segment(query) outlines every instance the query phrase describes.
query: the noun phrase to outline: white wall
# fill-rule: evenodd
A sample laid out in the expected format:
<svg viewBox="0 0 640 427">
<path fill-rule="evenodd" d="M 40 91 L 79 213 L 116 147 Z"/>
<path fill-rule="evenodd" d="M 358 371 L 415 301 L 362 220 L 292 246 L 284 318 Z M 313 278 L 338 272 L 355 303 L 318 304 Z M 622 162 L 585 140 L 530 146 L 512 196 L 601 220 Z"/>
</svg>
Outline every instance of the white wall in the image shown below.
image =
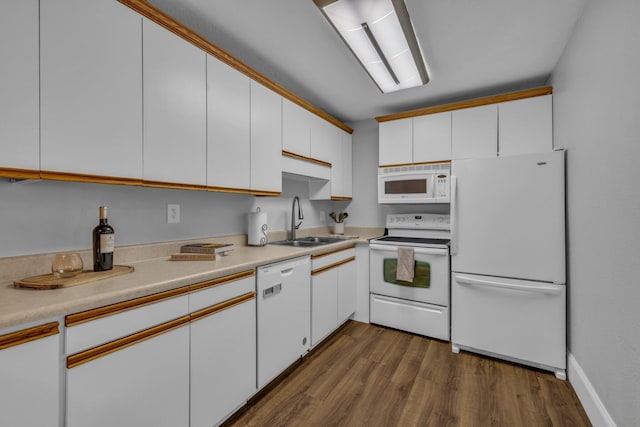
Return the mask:
<svg viewBox="0 0 640 427">
<path fill-rule="evenodd" d="M 41 181 L 26 183 L 12 183 L 5 179 L 0 179 L 0 257 L 85 249 L 91 248 L 91 231 L 98 221 L 98 206 L 107 204 L 109 221 L 116 229 L 116 246 L 247 233 L 247 213 L 260 206 L 261 210 L 268 213 L 269 230 L 283 230 L 289 228 L 292 196 L 300 195 L 305 218 L 300 229 L 324 226 L 326 218 L 320 218 L 319 213 L 344 208 L 345 202 L 310 201 L 307 183 L 288 180 L 283 180 L 283 197 L 256 197 L 245 195 L 111 185 Z M 167 204 L 181 204 L 181 222 L 177 224 L 167 224 Z"/>
<path fill-rule="evenodd" d="M 640 3 L 636 0 L 592 0 L 587 6 L 552 76 L 551 82 L 554 90 L 554 138 L 556 146 L 567 148 L 568 245 L 569 349 L 613 420 L 618 426 L 639 426 L 640 420 L 640 170 L 638 163 L 640 156 Z"/>
</svg>

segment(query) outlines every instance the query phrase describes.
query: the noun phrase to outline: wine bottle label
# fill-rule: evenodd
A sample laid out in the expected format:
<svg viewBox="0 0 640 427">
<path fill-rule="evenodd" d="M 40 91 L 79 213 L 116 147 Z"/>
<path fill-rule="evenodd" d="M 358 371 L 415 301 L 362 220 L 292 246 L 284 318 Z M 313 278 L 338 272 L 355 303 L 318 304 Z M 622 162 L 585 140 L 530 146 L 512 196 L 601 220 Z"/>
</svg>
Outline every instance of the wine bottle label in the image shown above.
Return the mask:
<svg viewBox="0 0 640 427">
<path fill-rule="evenodd" d="M 100 237 L 100 252 L 104 254 L 105 253 L 107 253 L 114 252 L 115 244 L 115 234 L 101 234 Z"/>
</svg>

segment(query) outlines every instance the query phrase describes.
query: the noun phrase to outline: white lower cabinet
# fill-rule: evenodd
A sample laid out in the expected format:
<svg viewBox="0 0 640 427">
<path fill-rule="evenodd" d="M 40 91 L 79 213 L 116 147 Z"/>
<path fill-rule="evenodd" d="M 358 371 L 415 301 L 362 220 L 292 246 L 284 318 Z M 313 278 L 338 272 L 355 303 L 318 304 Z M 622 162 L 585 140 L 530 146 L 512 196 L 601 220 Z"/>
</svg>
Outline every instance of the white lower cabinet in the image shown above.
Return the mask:
<svg viewBox="0 0 640 427">
<path fill-rule="evenodd" d="M 338 327 L 338 309 L 337 305 L 338 299 L 338 269 L 332 268 L 312 275 L 311 310 L 311 345 L 314 346 Z"/>
<path fill-rule="evenodd" d="M 162 426 L 176 427 L 189 425 L 189 325 L 185 324 L 179 328 L 95 359 L 67 370 L 67 427 L 75 427 L 147 426 L 152 427 Z"/>
<path fill-rule="evenodd" d="M 46 427 L 60 425 L 60 412 L 59 408 L 60 396 L 60 347 L 59 322 L 51 323 L 9 331 L 0 331 L 0 425 L 18 427 Z"/>
<path fill-rule="evenodd" d="M 243 404 L 256 392 L 256 314 L 255 279 L 252 274 L 250 277 L 228 282 L 190 295 L 191 329 L 190 426 L 195 427 L 216 425 L 224 420 Z"/>
<path fill-rule="evenodd" d="M 110 327 L 115 331 L 122 324 L 129 324 L 128 334 L 67 355 L 66 386 L 66 427 L 103 426 L 158 426 L 177 427 L 189 425 L 189 334 L 188 300 L 186 295 L 139 307 L 131 306 L 119 312 L 120 305 L 109 306 L 116 314 L 109 316 L 94 315 L 100 309 L 87 312 L 88 321 L 77 320 L 80 314 L 67 316 L 67 336 L 72 341 L 81 342 L 83 335 L 90 336 Z M 166 315 L 163 322 L 147 328 L 140 329 L 148 315 L 154 316 L 163 311 Z M 176 308 L 182 316 L 175 318 Z"/>
<path fill-rule="evenodd" d="M 323 254 L 312 256 L 311 329 L 311 342 L 312 348 L 334 331 L 354 313 L 356 308 L 356 286 L 355 249 L 354 247 Z"/>
</svg>

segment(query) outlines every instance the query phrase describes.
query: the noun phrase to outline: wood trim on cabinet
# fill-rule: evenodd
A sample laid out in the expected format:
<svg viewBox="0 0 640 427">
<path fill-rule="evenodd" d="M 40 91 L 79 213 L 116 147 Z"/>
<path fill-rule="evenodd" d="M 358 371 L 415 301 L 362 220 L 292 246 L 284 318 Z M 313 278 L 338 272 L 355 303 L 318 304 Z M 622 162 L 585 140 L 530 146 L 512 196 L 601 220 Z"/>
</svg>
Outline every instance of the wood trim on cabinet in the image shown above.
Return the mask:
<svg viewBox="0 0 640 427">
<path fill-rule="evenodd" d="M 251 277 L 255 275 L 254 269 L 241 272 L 237 273 L 206 281 L 198 283 L 188 286 L 189 293 L 199 291 L 204 289 L 221 285 L 230 282 L 245 278 Z"/>
<path fill-rule="evenodd" d="M 401 167 L 414 166 L 419 165 L 440 164 L 450 164 L 452 160 L 441 160 L 439 161 L 420 162 L 414 163 L 392 164 L 379 165 L 378 167 L 380 168 Z"/>
<path fill-rule="evenodd" d="M 141 307 L 158 302 L 186 294 L 190 291 L 190 285 L 166 291 L 134 299 L 121 302 L 76 313 L 65 316 L 65 326 L 69 327 L 94 320 Z"/>
<path fill-rule="evenodd" d="M 322 267 L 312 271 L 311 274 L 313 276 L 324 272 L 331 269 L 336 268 L 343 265 L 353 261 L 355 261 L 356 257 L 354 256 L 324 267 Z"/>
<path fill-rule="evenodd" d="M 40 171 L 36 170 L 21 169 L 0 167 L 0 177 L 12 178 L 19 179 L 40 179 Z"/>
<path fill-rule="evenodd" d="M 331 163 L 320 160 L 314 158 L 308 157 L 291 152 L 283 150 L 282 151 L 282 155 L 285 156 L 317 164 L 322 166 L 331 167 L 332 165 Z"/>
<path fill-rule="evenodd" d="M 352 197 L 338 196 L 331 196 L 330 200 L 335 201 L 352 201 Z"/>
<path fill-rule="evenodd" d="M 250 193 L 255 196 L 266 197 L 277 197 L 282 195 L 282 193 L 281 192 L 271 191 L 255 190 L 251 190 Z"/>
<path fill-rule="evenodd" d="M 106 343 L 72 355 L 67 357 L 67 368 L 72 368 L 131 346 L 186 325 L 190 322 L 190 315 L 186 315 L 181 317 L 144 330 L 116 340 Z"/>
<path fill-rule="evenodd" d="M 208 187 L 205 185 L 194 184 L 178 183 L 166 182 L 160 181 L 142 180 L 141 185 L 147 187 L 162 188 L 177 189 L 190 190 L 194 190 L 207 191 Z"/>
<path fill-rule="evenodd" d="M 256 292 L 250 292 L 239 296 L 222 302 L 214 305 L 194 312 L 190 314 L 190 321 L 193 322 L 198 320 L 212 315 L 222 311 L 236 306 L 256 298 Z"/>
<path fill-rule="evenodd" d="M 0 336 L 0 350 L 23 344 L 32 341 L 58 334 L 59 332 L 59 322 L 51 322 L 45 324 L 13 332 Z"/>
<path fill-rule="evenodd" d="M 331 255 L 337 253 L 345 251 L 352 249 L 354 249 L 356 245 L 354 243 L 354 245 L 343 248 L 341 248 L 326 252 L 318 254 L 315 254 L 311 255 L 311 259 L 316 259 Z"/>
<path fill-rule="evenodd" d="M 432 114 L 474 107 L 499 103 L 552 94 L 552 86 L 546 86 L 520 91 L 495 95 L 479 98 L 423 108 L 389 115 L 381 116 L 374 118 L 378 123 L 383 122 Z"/>
<path fill-rule="evenodd" d="M 129 185 L 138 186 L 142 184 L 142 180 L 133 178 L 116 177 L 96 175 L 73 173 L 64 172 L 44 171 L 40 171 L 40 178 L 43 179 L 63 181 L 84 182 L 106 184 L 110 184 Z"/>
<path fill-rule="evenodd" d="M 353 130 L 345 124 L 275 82 L 206 39 L 201 35 L 190 29 L 174 18 L 158 9 L 146 0 L 118 0 L 119 2 L 161 26 L 232 67 L 246 75 L 252 79 L 327 121 L 352 135 Z"/>
</svg>

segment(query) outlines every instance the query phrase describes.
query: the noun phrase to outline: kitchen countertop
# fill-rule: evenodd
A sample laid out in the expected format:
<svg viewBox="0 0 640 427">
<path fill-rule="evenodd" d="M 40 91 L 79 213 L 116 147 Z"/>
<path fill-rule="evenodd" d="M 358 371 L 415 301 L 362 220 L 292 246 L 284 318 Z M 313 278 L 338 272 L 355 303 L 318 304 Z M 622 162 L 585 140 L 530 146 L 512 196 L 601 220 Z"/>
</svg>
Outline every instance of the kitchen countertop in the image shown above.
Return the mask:
<svg viewBox="0 0 640 427">
<path fill-rule="evenodd" d="M 214 261 L 170 261 L 168 255 L 159 257 L 128 262 L 116 258 L 116 264 L 125 264 L 135 267 L 135 272 L 88 284 L 67 288 L 51 290 L 38 290 L 13 287 L 13 280 L 19 280 L 25 276 L 16 277 L 12 280 L 0 279 L 0 329 L 60 317 L 65 315 L 164 291 L 248 270 L 252 270 L 259 266 L 297 257 L 328 252 L 355 244 L 368 244 L 369 239 L 380 236 L 383 229 L 354 229 L 349 234 L 358 234 L 358 238 L 345 240 L 312 248 L 302 248 L 274 245 L 267 245 L 263 247 L 253 247 L 236 244 L 228 256 L 220 256 Z"/>
</svg>

